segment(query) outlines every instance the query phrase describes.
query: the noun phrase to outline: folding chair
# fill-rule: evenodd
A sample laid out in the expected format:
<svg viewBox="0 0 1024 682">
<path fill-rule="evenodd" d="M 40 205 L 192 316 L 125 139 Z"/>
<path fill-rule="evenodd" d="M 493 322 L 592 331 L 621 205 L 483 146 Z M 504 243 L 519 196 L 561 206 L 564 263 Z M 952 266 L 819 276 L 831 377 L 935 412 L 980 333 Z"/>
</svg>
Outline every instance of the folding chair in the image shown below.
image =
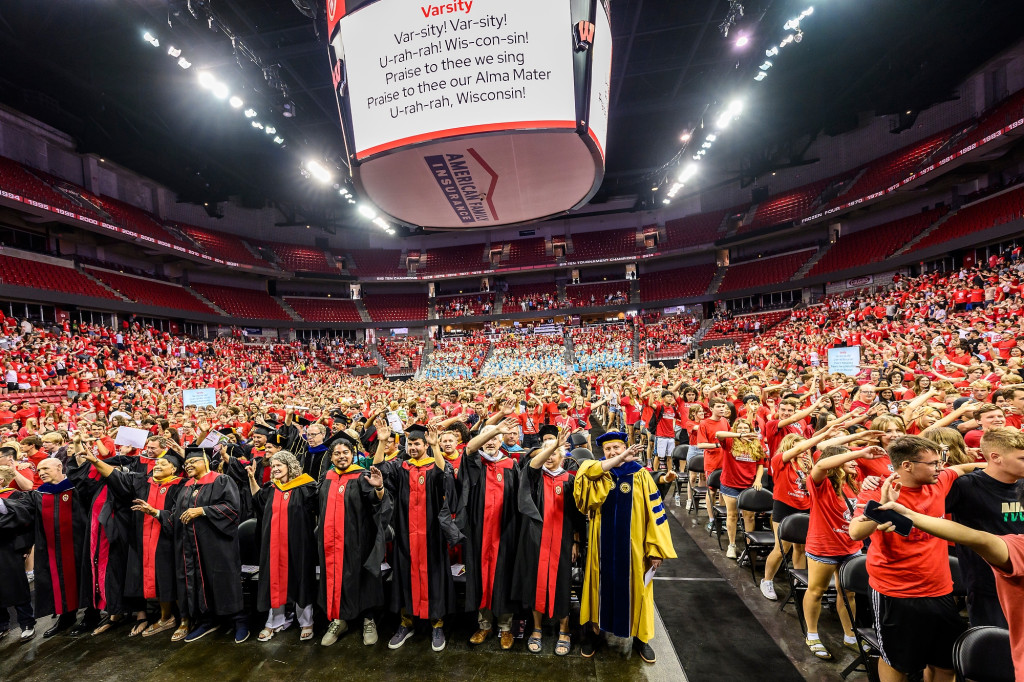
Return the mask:
<svg viewBox="0 0 1024 682">
<path fill-rule="evenodd" d="M 849 612 L 853 613 L 846 595 L 847 591 L 852 592 L 857 596 L 857 609 L 854 629 L 859 651 L 858 657 L 842 671 L 841 675 L 844 679 L 852 672 L 863 666 L 871 682 L 878 682 L 877 662 L 871 666 L 871 660 L 879 658 L 880 652 L 879 645 L 872 619 L 869 615 L 871 608 L 871 591 L 866 565 L 867 559 L 866 555 L 860 555 L 841 564 L 838 571 L 840 585 L 843 587 L 839 596 Z M 867 623 L 866 627 L 860 623 Z"/>
<path fill-rule="evenodd" d="M 795 606 L 802 630 L 806 635 L 806 625 L 803 615 L 803 596 L 807 589 L 808 584 L 807 569 L 796 569 L 791 563 L 792 559 L 792 547 L 784 556 L 784 564 L 787 568 L 789 587 L 789 592 L 786 599 L 780 603 L 779 610 L 784 610 L 785 606 L 792 602 Z M 795 544 L 805 544 L 809 523 L 810 516 L 806 513 L 788 515 L 779 525 L 778 532 L 779 540 Z"/>
<path fill-rule="evenodd" d="M 771 493 L 764 490 L 757 490 L 750 488 L 741 492 L 737 499 L 737 505 L 740 512 L 746 511 L 755 513 L 755 530 L 745 533 L 746 539 L 746 545 L 736 563 L 741 563 L 745 557 L 750 563 L 752 577 L 757 583 L 756 566 L 756 556 L 766 557 L 775 547 L 775 536 L 772 530 L 756 529 L 759 521 L 763 526 L 766 515 L 770 515 L 773 505 L 773 497 Z"/>
<path fill-rule="evenodd" d="M 707 486 L 700 486 L 698 480 L 698 484 L 693 486 L 692 494 L 693 506 L 689 511 L 695 515 L 699 515 L 700 506 L 705 505 L 705 501 L 707 490 Z M 686 469 L 687 477 L 689 473 L 695 473 L 702 476 L 704 472 L 704 454 L 693 456 L 687 463 Z"/>
<path fill-rule="evenodd" d="M 960 636 L 954 645 L 953 654 L 954 668 L 958 682 L 969 680 L 976 682 L 1011 682 L 1015 679 L 1009 632 L 1005 629 L 992 626 L 981 626 L 969 629 Z"/>
<path fill-rule="evenodd" d="M 717 536 L 719 548 L 723 550 L 722 543 L 722 537 L 725 531 L 725 526 L 727 518 L 727 509 L 723 503 L 713 504 L 710 521 L 712 525 L 710 533 Z M 721 468 L 710 473 L 707 478 L 707 489 L 712 491 L 714 497 L 720 491 L 720 486 Z"/>
</svg>

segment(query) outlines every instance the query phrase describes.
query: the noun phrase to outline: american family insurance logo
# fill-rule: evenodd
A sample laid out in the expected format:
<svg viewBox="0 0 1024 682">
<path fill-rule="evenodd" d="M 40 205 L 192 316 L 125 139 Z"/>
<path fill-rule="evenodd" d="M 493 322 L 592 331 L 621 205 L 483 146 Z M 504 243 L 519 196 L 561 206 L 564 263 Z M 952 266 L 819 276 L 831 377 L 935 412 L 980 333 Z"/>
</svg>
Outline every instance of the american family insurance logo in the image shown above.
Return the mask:
<svg viewBox="0 0 1024 682">
<path fill-rule="evenodd" d="M 495 189 L 498 183 L 499 177 L 474 148 L 468 148 L 464 153 L 448 153 L 423 157 L 440 190 L 461 222 L 465 224 L 497 222 L 498 217 L 493 200 Z"/>
</svg>

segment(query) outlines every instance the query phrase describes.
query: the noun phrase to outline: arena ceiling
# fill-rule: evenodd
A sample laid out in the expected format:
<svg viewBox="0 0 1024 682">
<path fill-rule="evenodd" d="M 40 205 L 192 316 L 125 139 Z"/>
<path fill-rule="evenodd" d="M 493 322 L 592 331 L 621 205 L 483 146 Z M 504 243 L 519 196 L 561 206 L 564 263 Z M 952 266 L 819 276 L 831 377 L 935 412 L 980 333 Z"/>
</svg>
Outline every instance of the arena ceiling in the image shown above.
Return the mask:
<svg viewBox="0 0 1024 682">
<path fill-rule="evenodd" d="M 301 220 L 345 224 L 349 207 L 298 174 L 298 155 L 340 156 L 341 141 L 323 37 L 300 9 L 313 0 L 194 0 L 200 19 L 190 13 L 187 0 L 51 0 L 47 2 L 6 2 L 0 20 L 0 102 L 75 136 L 81 151 L 106 158 L 174 188 L 184 201 L 215 202 L 239 195 L 248 205 L 278 204 Z M 706 110 L 727 98 L 744 96 L 747 110 L 726 145 L 707 158 L 721 177 L 749 177 L 802 161 L 807 142 L 816 135 L 838 133 L 856 126 L 858 112 L 891 114 L 916 111 L 948 98 L 964 77 L 1021 38 L 1015 19 L 1020 4 L 1011 0 L 803 0 L 740 0 L 744 12 L 725 38 L 720 29 L 730 10 L 730 0 L 611 0 L 614 52 L 606 181 L 593 203 L 598 205 L 614 197 L 636 197 L 614 203 L 618 210 L 635 210 L 650 201 L 650 187 L 681 148 L 680 133 L 700 125 Z M 245 54 L 250 51 L 264 66 L 279 65 L 279 76 L 295 106 L 294 118 L 276 117 L 287 144 L 283 149 L 251 130 L 237 115 L 197 87 L 194 73 L 176 67 L 163 47 L 173 44 L 253 101 L 280 108 L 281 96 Z M 782 56 L 764 83 L 752 81 L 765 48 L 785 35 L 782 25 L 813 2 L 816 13 L 804 21 L 802 41 Z M 223 30 L 210 30 L 205 7 L 236 37 L 235 49 Z M 146 29 L 160 37 L 163 46 L 155 50 L 141 38 Z M 743 33 L 750 43 L 741 50 L 734 42 Z"/>
</svg>

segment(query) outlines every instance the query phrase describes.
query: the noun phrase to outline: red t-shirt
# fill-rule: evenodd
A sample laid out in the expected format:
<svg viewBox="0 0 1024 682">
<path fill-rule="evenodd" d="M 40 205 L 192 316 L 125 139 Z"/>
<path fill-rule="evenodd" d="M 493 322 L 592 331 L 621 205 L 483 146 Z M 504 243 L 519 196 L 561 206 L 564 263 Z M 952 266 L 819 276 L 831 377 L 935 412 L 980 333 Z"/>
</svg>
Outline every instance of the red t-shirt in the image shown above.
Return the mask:
<svg viewBox="0 0 1024 682">
<path fill-rule="evenodd" d="M 729 424 L 728 419 L 724 418 L 720 420 L 706 419 L 701 421 L 698 427 L 697 440 L 698 443 L 718 443 L 715 434 L 720 431 L 729 431 Z M 720 447 L 716 448 L 704 450 L 704 470 L 708 473 L 721 468 L 724 454 L 724 450 Z"/>
<path fill-rule="evenodd" d="M 863 545 L 862 541 L 854 541 L 849 535 L 849 524 L 852 517 L 851 508 L 855 508 L 856 493 L 845 485 L 843 490 L 846 500 L 835 494 L 832 484 L 827 477 L 819 483 L 815 483 L 812 478 L 807 477 L 807 488 L 810 500 L 810 520 L 805 548 L 807 552 L 822 557 L 841 557 L 859 552 Z"/>
<path fill-rule="evenodd" d="M 773 475 L 773 499 L 781 502 L 796 509 L 808 510 L 810 506 L 810 501 L 806 483 L 807 477 L 803 471 L 793 467 L 791 462 L 785 464 L 782 460 L 782 452 L 772 456 L 771 462 Z"/>
<path fill-rule="evenodd" d="M 785 427 L 780 428 L 780 419 L 769 420 L 765 425 L 765 438 L 771 455 L 776 455 L 780 444 L 787 434 L 802 434 L 801 422 L 795 422 Z"/>
<path fill-rule="evenodd" d="M 870 586 L 879 593 L 892 597 L 911 598 L 945 596 L 952 592 L 953 584 L 949 566 L 947 541 L 935 537 L 914 527 L 906 538 L 894 532 L 874 532 L 868 550 L 867 566 Z M 945 515 L 945 499 L 958 474 L 953 468 L 940 471 L 937 483 L 916 488 L 903 487 L 899 496 L 899 503 L 919 513 L 937 518 Z M 869 491 L 862 491 L 858 497 L 858 506 L 870 500 L 880 501 L 881 488 Z"/>
<path fill-rule="evenodd" d="M 532 411 L 527 410 L 517 415 L 521 425 L 524 434 L 529 435 L 533 435 L 538 433 L 540 427 L 544 425 L 545 411 L 543 407 L 539 407 Z"/>
<path fill-rule="evenodd" d="M 763 458 L 759 460 L 750 454 L 733 452 L 734 439 L 728 437 L 724 442 L 725 455 L 723 459 L 723 469 L 720 480 L 721 484 L 735 489 L 742 490 L 749 488 L 753 485 L 756 476 L 758 464 L 764 462 Z M 765 452 L 765 446 L 762 441 L 761 446 L 762 452 Z"/>
<path fill-rule="evenodd" d="M 884 479 L 891 475 L 895 471 L 889 457 L 887 456 L 874 459 L 857 459 L 858 477 L 861 481 L 869 476 L 877 476 Z"/>
<path fill-rule="evenodd" d="M 993 568 L 999 600 L 1008 623 L 1024 623 L 1024 535 L 1001 535 L 1008 549 L 1011 568 L 1008 572 Z M 1024 628 L 1010 627 L 1010 649 L 1012 653 L 1014 666 L 1019 680 L 1024 672 Z"/>
<path fill-rule="evenodd" d="M 666 405 L 662 403 L 653 406 L 653 412 L 651 420 L 660 415 L 660 418 L 656 425 L 655 436 L 662 438 L 674 438 L 675 434 L 675 423 L 678 417 L 675 405 Z M 705 455 L 705 465 L 707 460 L 707 455 Z"/>
</svg>

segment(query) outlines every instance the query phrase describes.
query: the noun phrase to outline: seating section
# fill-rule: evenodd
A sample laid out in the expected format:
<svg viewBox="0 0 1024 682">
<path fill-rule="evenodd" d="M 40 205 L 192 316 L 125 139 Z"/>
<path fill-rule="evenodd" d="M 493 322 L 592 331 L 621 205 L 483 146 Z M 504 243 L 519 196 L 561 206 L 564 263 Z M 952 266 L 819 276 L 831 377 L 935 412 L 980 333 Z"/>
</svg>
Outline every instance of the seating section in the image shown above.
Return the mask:
<svg viewBox="0 0 1024 682">
<path fill-rule="evenodd" d="M 714 242 L 718 237 L 718 230 L 727 213 L 726 209 L 707 213 L 692 215 L 665 222 L 666 243 L 660 245 L 662 250 L 669 249 L 676 249 Z"/>
<path fill-rule="evenodd" d="M 186 224 L 179 224 L 178 228 L 201 245 L 206 252 L 211 256 L 238 263 L 256 267 L 269 268 L 273 267 L 271 264 L 253 255 L 240 238 L 235 235 L 209 230 L 198 226 Z"/>
<path fill-rule="evenodd" d="M 1004 127 L 1024 117 L 1024 90 L 1019 90 L 998 104 L 981 117 L 976 128 L 970 132 L 962 142 L 958 144 L 956 148 L 963 148 L 973 143 L 980 141 L 989 135 L 1000 130 Z"/>
<path fill-rule="evenodd" d="M 630 288 L 631 282 L 623 280 L 608 282 L 600 282 L 566 286 L 566 300 L 574 307 L 585 307 L 628 303 L 630 298 Z"/>
<path fill-rule="evenodd" d="M 775 284 L 787 281 L 792 278 L 799 269 L 817 250 L 812 248 L 775 257 L 763 258 L 732 265 L 728 268 L 719 288 L 719 293 L 746 289 L 766 285 Z"/>
<path fill-rule="evenodd" d="M 424 344 L 422 339 L 412 338 L 380 339 L 377 344 L 377 350 L 384 361 L 384 373 L 388 375 L 400 374 L 405 375 L 413 374 L 419 369 L 422 358 Z"/>
<path fill-rule="evenodd" d="M 764 313 L 747 315 L 716 321 L 702 339 L 703 342 L 720 341 L 725 340 L 737 342 L 743 347 L 747 347 L 756 335 L 763 335 L 776 326 L 783 323 L 792 316 L 792 310 L 779 310 Z"/>
<path fill-rule="evenodd" d="M 344 322 L 360 322 L 361 318 L 355 302 L 349 299 L 319 298 L 284 297 L 285 302 L 290 306 L 305 320 L 311 322 L 339 323 Z"/>
<path fill-rule="evenodd" d="M 700 327 L 700 321 L 693 317 L 671 317 L 654 324 L 645 326 L 642 333 L 645 338 L 643 349 L 648 360 L 659 360 L 683 357 L 689 351 L 694 335 Z"/>
<path fill-rule="evenodd" d="M 189 286 L 232 316 L 248 319 L 259 319 L 291 321 L 292 319 L 276 300 L 264 291 L 208 284 L 193 283 Z"/>
<path fill-rule="evenodd" d="M 475 294 L 437 298 L 435 306 L 439 318 L 455 318 L 463 316 L 487 315 L 492 313 L 495 302 L 495 294 L 482 292 Z"/>
<path fill-rule="evenodd" d="M 100 195 L 97 199 L 105 211 L 112 217 L 113 221 L 130 230 L 139 234 L 180 246 L 192 250 L 196 250 L 196 245 L 182 240 L 167 230 L 155 216 L 133 205 L 105 196 Z"/>
<path fill-rule="evenodd" d="M 98 220 L 103 217 L 93 211 L 76 204 L 60 193 L 40 178 L 40 172 L 27 169 L 15 161 L 4 157 L 0 157 L 0 187 L 12 193 L 72 212 L 82 215 L 86 215 Z"/>
<path fill-rule="evenodd" d="M 426 252 L 426 263 L 417 269 L 417 273 L 434 275 L 484 270 L 490 267 L 486 259 L 485 248 L 483 244 L 478 243 L 465 246 L 459 246 L 436 248 L 428 248 Z"/>
<path fill-rule="evenodd" d="M 547 310 L 559 308 L 560 304 L 558 300 L 557 287 L 553 281 L 549 283 L 542 283 L 519 285 L 510 285 L 504 299 L 502 309 L 504 313 L 515 312 L 521 312 L 533 310 Z"/>
<path fill-rule="evenodd" d="M 960 210 L 915 245 L 910 251 L 914 251 L 939 244 L 968 235 L 972 233 L 1024 217 L 1024 186 L 965 207 Z"/>
<path fill-rule="evenodd" d="M 919 234 L 948 211 L 948 207 L 940 207 L 922 213 L 896 220 L 856 232 L 842 235 L 839 239 L 811 269 L 807 276 L 812 277 L 881 261 L 890 256 Z"/>
<path fill-rule="evenodd" d="M 759 228 L 786 223 L 806 216 L 815 200 L 821 193 L 834 179 L 827 178 L 772 197 L 765 201 L 758 204 L 754 217 L 750 224 L 741 226 L 738 232 L 748 232 Z"/>
<path fill-rule="evenodd" d="M 923 159 L 927 157 L 937 148 L 946 142 L 959 127 L 956 127 L 931 136 L 921 141 L 899 149 L 868 164 L 864 173 L 847 192 L 833 200 L 832 204 L 837 205 L 884 190 L 902 180 L 915 171 Z"/>
<path fill-rule="evenodd" d="M 636 236 L 637 232 L 636 228 L 625 228 L 594 232 L 572 234 L 573 253 L 567 255 L 567 261 L 576 262 L 608 258 L 623 257 L 639 253 Z"/>
<path fill-rule="evenodd" d="M 426 294 L 417 294 L 403 293 L 398 295 L 389 293 L 390 294 L 364 294 L 364 304 L 371 319 L 378 322 L 427 320 L 428 299 Z"/>
<path fill-rule="evenodd" d="M 183 287 L 151 279 L 125 275 L 106 270 L 87 268 L 89 273 L 126 297 L 141 304 L 207 314 L 218 314 L 216 311 L 187 291 Z"/>
<path fill-rule="evenodd" d="M 54 291 L 90 297 L 119 300 L 116 295 L 71 267 L 65 267 L 47 262 L 32 260 L 0 253 L 0 282 L 11 285 Z"/>
<path fill-rule="evenodd" d="M 640 277 L 639 281 L 641 302 L 650 302 L 693 297 L 705 294 L 715 274 L 716 266 L 713 262 L 676 269 L 649 273 Z"/>
<path fill-rule="evenodd" d="M 547 255 L 545 251 L 545 241 L 542 237 L 511 241 L 509 245 L 509 256 L 507 261 L 502 261 L 499 267 L 506 268 L 513 268 L 555 264 L 556 260 L 553 255 Z M 501 245 L 492 245 L 493 248 Z"/>
<path fill-rule="evenodd" d="M 271 249 L 277 257 L 283 270 L 295 272 L 310 272 L 326 274 L 339 274 L 339 269 L 334 263 L 329 261 L 324 250 L 315 247 L 294 245 L 275 242 L 262 244 L 267 248 Z"/>
<path fill-rule="evenodd" d="M 345 257 L 346 264 L 351 274 L 359 276 L 408 276 L 409 272 L 404 264 L 400 262 L 401 250 L 373 249 L 350 249 L 343 252 L 335 250 L 330 251 L 337 257 Z"/>
<path fill-rule="evenodd" d="M 491 341 L 483 336 L 470 336 L 436 343 L 428 358 L 427 363 L 423 368 L 422 378 L 470 378 L 476 376 L 480 370 L 491 348 Z"/>
</svg>

